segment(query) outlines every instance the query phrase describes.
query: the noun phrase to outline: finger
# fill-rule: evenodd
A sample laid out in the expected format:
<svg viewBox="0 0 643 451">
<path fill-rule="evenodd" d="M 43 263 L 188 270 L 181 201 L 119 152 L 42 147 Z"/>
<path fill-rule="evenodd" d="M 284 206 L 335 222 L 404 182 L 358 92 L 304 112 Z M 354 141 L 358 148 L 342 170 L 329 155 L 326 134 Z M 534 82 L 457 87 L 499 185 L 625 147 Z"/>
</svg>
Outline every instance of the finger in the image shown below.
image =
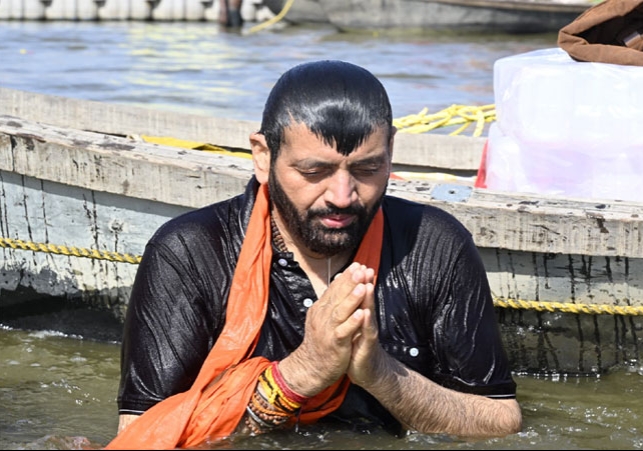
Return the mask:
<svg viewBox="0 0 643 451">
<path fill-rule="evenodd" d="M 366 283 L 370 282 L 374 282 L 374 279 L 375 273 L 374 269 L 366 266 L 367 265 L 360 264 L 360 269 L 365 275 L 365 280 L 362 282 Z"/>
<path fill-rule="evenodd" d="M 351 277 L 351 281 L 345 281 L 345 284 L 339 288 L 337 292 L 330 294 L 333 299 L 329 304 L 333 309 L 333 319 L 338 322 L 345 322 L 353 312 L 362 305 L 373 307 L 375 302 L 368 303 L 365 296 L 369 295 L 373 299 L 373 284 L 369 282 L 364 282 L 370 278 L 372 279 L 373 270 L 367 268 L 363 265 L 357 267 L 351 266 L 353 270 Z M 346 294 L 346 289 L 351 287 L 351 283 L 355 284 L 350 293 Z"/>
<path fill-rule="evenodd" d="M 370 309 L 375 316 L 375 288 L 373 282 L 365 283 L 365 294 L 363 299 L 363 303 L 360 306 L 360 308 Z"/>
<path fill-rule="evenodd" d="M 336 331 L 336 336 L 342 341 L 355 341 L 357 334 L 361 334 L 361 329 L 362 331 L 365 315 L 365 310 L 361 309 L 356 309 L 344 322 L 337 326 Z"/>
<path fill-rule="evenodd" d="M 334 306 L 333 313 L 333 320 L 337 323 L 342 324 L 346 322 L 351 322 L 351 318 L 362 304 L 365 302 L 365 298 L 368 292 L 367 285 L 360 283 L 354 287 L 350 295 L 345 298 L 344 301 Z M 361 319 L 361 314 L 357 316 Z M 352 318 L 354 321 L 356 318 Z M 351 328 L 350 324 L 348 328 Z"/>
<path fill-rule="evenodd" d="M 365 275 L 365 283 L 374 283 L 375 279 L 375 272 L 373 268 L 366 268 L 364 269 Z"/>
<path fill-rule="evenodd" d="M 331 305 L 336 305 L 344 302 L 344 299 L 350 295 L 352 291 L 359 283 L 363 283 L 365 280 L 365 274 L 358 263 L 353 263 L 344 271 L 337 276 L 331 283 L 320 300 Z"/>
<path fill-rule="evenodd" d="M 375 289 L 374 284 L 370 283 L 365 285 L 366 292 L 361 307 L 365 314 L 363 329 L 365 335 L 370 338 L 377 337 L 378 331 L 375 309 L 375 297 L 374 293 Z"/>
</svg>

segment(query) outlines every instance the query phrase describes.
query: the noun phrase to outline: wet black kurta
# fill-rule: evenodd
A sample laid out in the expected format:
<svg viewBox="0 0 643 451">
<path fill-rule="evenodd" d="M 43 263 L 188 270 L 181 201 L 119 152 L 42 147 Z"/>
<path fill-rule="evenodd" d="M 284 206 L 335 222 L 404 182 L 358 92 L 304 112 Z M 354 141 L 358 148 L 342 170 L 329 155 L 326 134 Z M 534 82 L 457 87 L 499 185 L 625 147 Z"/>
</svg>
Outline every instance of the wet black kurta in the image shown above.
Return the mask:
<svg viewBox="0 0 643 451">
<path fill-rule="evenodd" d="M 453 216 L 438 208 L 387 196 L 382 203 L 385 218 L 383 247 L 376 289 L 376 306 L 380 341 L 384 349 L 398 360 L 443 386 L 460 391 L 498 398 L 515 398 L 516 388 L 501 341 L 485 270 L 469 232 Z M 122 352 L 122 374 L 118 399 L 120 414 L 141 413 L 163 399 L 189 388 L 223 327 L 227 296 L 258 185 L 253 177 L 244 194 L 179 216 L 162 226 L 148 243 L 135 280 L 127 312 Z M 255 353 L 271 360 L 283 359 L 302 342 L 307 308 L 317 298 L 310 281 L 290 254 L 275 251 L 273 258 L 268 310 Z M 334 416 L 339 418 L 379 420 L 388 429 L 398 431 L 399 425 L 374 398 L 358 387 L 352 385 L 346 399 Z"/>
</svg>

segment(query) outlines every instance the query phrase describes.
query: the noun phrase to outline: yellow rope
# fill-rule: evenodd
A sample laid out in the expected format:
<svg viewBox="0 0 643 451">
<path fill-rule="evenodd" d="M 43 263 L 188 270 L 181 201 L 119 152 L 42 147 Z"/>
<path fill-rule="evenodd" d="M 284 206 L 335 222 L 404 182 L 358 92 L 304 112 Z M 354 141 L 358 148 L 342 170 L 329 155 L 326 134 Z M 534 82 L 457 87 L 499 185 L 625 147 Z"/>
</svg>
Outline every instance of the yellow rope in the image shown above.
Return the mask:
<svg viewBox="0 0 643 451">
<path fill-rule="evenodd" d="M 393 124 L 400 132 L 411 133 L 424 133 L 438 128 L 459 125 L 458 129 L 448 134 L 453 135 L 458 135 L 468 128 L 470 125 L 476 123 L 472 136 L 478 137 L 482 135 L 485 124 L 496 120 L 496 116 L 495 105 L 472 106 L 460 105 L 455 104 L 433 114 L 428 114 L 428 109 L 424 108 L 420 113 L 406 116 L 399 118 L 393 120 Z"/>
<path fill-rule="evenodd" d="M 643 315 L 643 306 L 613 306 L 601 304 L 584 304 L 553 302 L 533 301 L 514 299 L 504 299 L 494 296 L 494 307 L 554 312 L 594 314 L 604 314 L 628 316 L 638 316 Z M 114 252 L 63 246 L 25 241 L 17 239 L 4 238 L 0 237 L 0 247 L 43 252 L 54 254 L 113 261 L 122 263 L 139 264 L 142 256 L 135 256 Z"/>
<path fill-rule="evenodd" d="M 515 299 L 502 299 L 494 296 L 494 306 L 498 307 L 553 312 L 559 312 L 579 314 L 581 313 L 590 314 L 602 314 L 619 315 L 638 316 L 643 315 L 643 306 L 614 306 L 602 304 L 583 304 L 554 302 L 530 301 Z"/>
<path fill-rule="evenodd" d="M 288 0 L 280 12 L 275 16 L 270 19 L 259 24 L 254 26 L 248 30 L 248 33 L 253 33 L 261 30 L 262 29 L 270 26 L 282 19 L 286 15 L 288 11 L 291 7 L 295 0 Z"/>
<path fill-rule="evenodd" d="M 141 260 L 141 256 L 132 256 L 129 254 L 122 254 L 115 252 L 73 247 L 61 246 L 52 244 L 38 243 L 16 239 L 4 238 L 0 238 L 0 247 L 26 250 L 30 250 L 36 252 L 44 252 L 54 254 L 104 260 L 135 264 L 139 264 Z"/>
<path fill-rule="evenodd" d="M 233 151 L 212 144 L 195 141 L 185 140 L 172 137 L 160 136 L 155 136 L 141 135 L 140 137 L 143 141 L 156 144 L 175 147 L 197 150 L 223 155 L 235 156 L 249 159 L 252 158 L 251 151 L 243 149 Z"/>
</svg>

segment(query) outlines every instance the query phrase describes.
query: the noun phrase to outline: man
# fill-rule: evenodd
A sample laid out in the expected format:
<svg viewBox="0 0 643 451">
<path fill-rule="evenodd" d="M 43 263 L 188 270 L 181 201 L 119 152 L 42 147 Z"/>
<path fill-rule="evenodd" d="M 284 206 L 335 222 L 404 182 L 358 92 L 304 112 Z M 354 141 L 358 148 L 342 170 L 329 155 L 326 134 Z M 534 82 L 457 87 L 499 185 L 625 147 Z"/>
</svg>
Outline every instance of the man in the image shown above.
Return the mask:
<svg viewBox="0 0 643 451">
<path fill-rule="evenodd" d="M 244 21 L 241 12 L 242 0 L 219 0 L 219 15 L 218 19 L 219 23 L 229 28 L 234 28 L 236 29 L 242 27 Z"/>
<path fill-rule="evenodd" d="M 321 61 L 298 65 L 281 76 L 268 97 L 260 131 L 250 136 L 255 172 L 243 195 L 188 213 L 168 222 L 150 239 L 139 268 L 128 308 L 122 352 L 122 375 L 119 392 L 119 434 L 109 447 L 190 447 L 237 432 L 257 434 L 303 422 L 329 420 L 364 421 L 400 434 L 404 429 L 466 437 L 504 436 L 521 430 L 521 412 L 496 321 L 486 274 L 469 232 L 456 219 L 442 210 L 385 195 L 391 168 L 395 129 L 388 97 L 381 83 L 365 69 L 342 61 Z"/>
</svg>

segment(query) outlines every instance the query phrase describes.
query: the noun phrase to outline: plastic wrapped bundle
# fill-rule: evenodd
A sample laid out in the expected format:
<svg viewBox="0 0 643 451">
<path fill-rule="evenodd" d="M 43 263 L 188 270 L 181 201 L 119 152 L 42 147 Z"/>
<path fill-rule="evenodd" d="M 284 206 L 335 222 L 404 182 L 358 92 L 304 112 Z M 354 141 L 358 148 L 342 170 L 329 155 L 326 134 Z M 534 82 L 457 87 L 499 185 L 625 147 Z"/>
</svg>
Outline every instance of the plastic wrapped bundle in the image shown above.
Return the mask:
<svg viewBox="0 0 643 451">
<path fill-rule="evenodd" d="M 496 190 L 556 194 L 572 197 L 614 199 L 643 201 L 643 136 L 640 119 L 643 115 L 643 67 L 576 61 L 560 48 L 551 48 L 498 59 L 494 66 L 494 90 L 497 120 L 490 128 L 486 159 L 486 187 Z"/>
</svg>

